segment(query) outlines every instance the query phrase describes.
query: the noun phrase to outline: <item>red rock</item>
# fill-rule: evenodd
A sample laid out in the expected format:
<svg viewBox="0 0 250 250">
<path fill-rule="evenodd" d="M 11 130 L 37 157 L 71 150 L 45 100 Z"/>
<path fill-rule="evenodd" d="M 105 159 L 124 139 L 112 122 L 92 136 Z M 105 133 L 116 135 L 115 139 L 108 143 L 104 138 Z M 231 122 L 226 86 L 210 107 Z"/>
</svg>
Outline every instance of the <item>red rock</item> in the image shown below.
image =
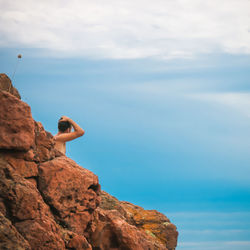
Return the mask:
<svg viewBox="0 0 250 250">
<path fill-rule="evenodd" d="M 125 220 L 129 224 L 137 227 L 137 229 L 143 231 L 148 235 L 154 238 L 152 242 L 158 242 L 163 249 L 167 249 L 171 250 L 176 248 L 177 243 L 178 233 L 175 226 L 170 221 L 165 215 L 155 210 L 145 210 L 141 207 L 130 203 L 121 201 L 121 202 L 114 197 L 107 193 L 103 191 L 101 193 L 101 202 L 100 207 L 105 210 L 116 211 L 121 220 Z"/>
<path fill-rule="evenodd" d="M 71 233 L 69 238 L 66 244 L 67 248 L 71 249 L 84 250 L 92 250 L 92 246 L 89 243 L 84 236 L 76 235 L 78 234 Z"/>
<path fill-rule="evenodd" d="M 1 201 L 1 211 L 13 224 L 18 231 L 29 243 L 32 249 L 65 249 L 64 242 L 61 238 L 60 233 L 60 228 L 56 223 L 48 205 L 44 203 L 44 201 L 40 193 L 35 186 L 13 169 L 5 160 L 0 158 L 0 175 Z"/>
<path fill-rule="evenodd" d="M 65 244 L 62 238 L 61 239 L 60 229 L 56 223 L 51 219 L 47 217 L 46 217 L 34 220 L 25 220 L 20 222 L 16 222 L 15 225 L 16 229 L 22 234 L 29 243 L 32 249 L 43 250 L 58 250 L 58 249 L 62 250 L 66 249 Z"/>
<path fill-rule="evenodd" d="M 93 247 L 101 250 L 112 249 L 116 249 L 145 250 L 143 249 L 154 250 L 160 250 L 167 249 L 165 246 L 159 243 L 153 238 L 149 235 L 147 235 L 144 231 L 138 230 L 138 228 L 126 222 L 123 217 L 121 217 L 118 211 L 114 210 L 105 210 L 98 208 L 95 212 L 95 220 L 92 226 L 92 231 L 89 236 L 89 241 Z"/>
<path fill-rule="evenodd" d="M 31 250 L 31 248 L 29 244 L 17 230 L 7 218 L 0 212 L 0 249 L 4 250 L 5 249 L 10 249 L 27 250 Z"/>
<path fill-rule="evenodd" d="M 135 205 L 128 202 L 121 202 L 121 205 L 129 215 L 130 219 L 129 221 L 132 221 L 134 225 L 143 230 L 154 237 L 160 242 L 164 244 L 167 248 L 168 249 L 175 249 L 175 248 L 177 244 L 178 233 L 175 226 L 170 221 L 165 215 L 155 210 L 145 210 L 141 207 Z"/>
<path fill-rule="evenodd" d="M 35 145 L 36 145 L 33 151 L 34 152 L 30 152 L 29 156 L 26 153 L 26 157 L 31 157 L 34 156 L 33 160 L 37 162 L 42 162 L 50 160 L 56 157 L 57 156 L 64 155 L 58 151 L 54 148 L 55 143 L 53 137 L 50 132 L 45 131 L 41 123 L 39 122 L 35 122 Z"/>
<path fill-rule="evenodd" d="M 54 159 L 54 160 L 43 163 L 39 166 L 39 175 L 38 180 L 39 189 L 47 203 L 52 207 L 57 218 L 61 223 L 74 232 L 79 234 L 83 234 L 88 224 L 92 219 L 93 212 L 100 202 L 99 193 L 100 188 L 97 176 L 88 170 L 79 166 L 72 160 L 64 156 L 62 156 Z"/>
<path fill-rule="evenodd" d="M 21 97 L 19 93 L 16 88 L 14 88 L 10 79 L 6 74 L 0 74 L 0 90 L 3 91 L 9 92 L 11 94 L 15 96 L 20 99 L 21 99 Z"/>
<path fill-rule="evenodd" d="M 114 197 L 104 192 L 100 193 L 100 187 L 97 176 L 90 171 L 81 167 L 55 149 L 53 136 L 43 128 L 42 124 L 33 120 L 29 106 L 11 94 L 0 90 L 0 224 L 0 249 L 65 250 L 63 249 L 88 250 L 95 249 L 104 250 L 113 249 L 150 250 L 175 249 L 178 235 L 175 227 L 166 216 L 154 210 L 146 210 L 127 202 L 120 202 Z"/>
<path fill-rule="evenodd" d="M 34 122 L 31 115 L 31 111 L 28 105 L 12 95 L 4 91 L 0 91 L 0 104 L 1 102 L 0 109 L 0 149 L 10 149 L 15 150 L 28 151 L 34 144 L 35 135 L 34 132 Z"/>
<path fill-rule="evenodd" d="M 23 159 L 18 159 L 11 157 L 7 157 L 6 155 L 5 159 L 11 166 L 15 171 L 17 175 L 17 173 L 24 177 L 28 178 L 30 177 L 34 177 L 38 176 L 38 171 L 37 164 L 34 162 L 26 161 Z"/>
</svg>

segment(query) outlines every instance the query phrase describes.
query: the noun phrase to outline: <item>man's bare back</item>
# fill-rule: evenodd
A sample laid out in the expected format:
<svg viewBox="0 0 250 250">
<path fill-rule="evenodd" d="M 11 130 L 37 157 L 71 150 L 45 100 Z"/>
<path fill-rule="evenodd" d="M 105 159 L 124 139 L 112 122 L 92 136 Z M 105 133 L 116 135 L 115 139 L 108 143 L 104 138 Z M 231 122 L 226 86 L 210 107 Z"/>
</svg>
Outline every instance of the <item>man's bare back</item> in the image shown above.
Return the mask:
<svg viewBox="0 0 250 250">
<path fill-rule="evenodd" d="M 85 131 L 77 124 L 71 119 L 65 116 L 62 116 L 58 123 L 58 133 L 54 136 L 55 142 L 55 148 L 64 154 L 66 153 L 66 142 L 69 141 L 73 140 L 83 135 L 84 135 Z M 74 130 L 72 133 L 71 130 L 71 126 L 72 126 Z"/>
<path fill-rule="evenodd" d="M 66 143 L 64 142 L 62 142 L 55 140 L 55 147 L 56 149 L 64 154 L 66 153 Z"/>
</svg>

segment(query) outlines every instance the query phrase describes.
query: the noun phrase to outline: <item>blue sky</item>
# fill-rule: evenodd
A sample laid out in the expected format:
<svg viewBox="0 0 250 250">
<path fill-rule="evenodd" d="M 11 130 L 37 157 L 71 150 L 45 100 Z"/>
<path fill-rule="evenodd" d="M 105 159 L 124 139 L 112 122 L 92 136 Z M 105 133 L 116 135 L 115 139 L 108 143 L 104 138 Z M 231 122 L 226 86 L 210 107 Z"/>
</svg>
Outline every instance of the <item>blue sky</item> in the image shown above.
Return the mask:
<svg viewBox="0 0 250 250">
<path fill-rule="evenodd" d="M 20 92 L 22 99 L 31 106 L 34 119 L 42 122 L 46 130 L 56 135 L 57 121 L 61 115 L 67 115 L 80 124 L 86 131 L 85 136 L 68 144 L 67 155 L 84 167 L 89 169 L 98 175 L 102 188 L 119 199 L 129 201 L 148 209 L 156 209 L 166 214 L 177 227 L 180 234 L 178 250 L 211 250 L 234 249 L 245 250 L 250 248 L 250 141 L 250 32 L 249 0 L 212 2 L 206 3 L 198 0 L 162 1 L 144 3 L 140 0 L 123 2 L 109 0 L 105 4 L 98 1 L 44 1 L 40 3 L 31 0 L 6 2 L 0 0 L 0 4 L 3 14 L 0 18 L 0 69 L 11 77 L 17 64 L 17 54 L 21 53 L 23 57 L 19 62 L 13 82 Z"/>
</svg>

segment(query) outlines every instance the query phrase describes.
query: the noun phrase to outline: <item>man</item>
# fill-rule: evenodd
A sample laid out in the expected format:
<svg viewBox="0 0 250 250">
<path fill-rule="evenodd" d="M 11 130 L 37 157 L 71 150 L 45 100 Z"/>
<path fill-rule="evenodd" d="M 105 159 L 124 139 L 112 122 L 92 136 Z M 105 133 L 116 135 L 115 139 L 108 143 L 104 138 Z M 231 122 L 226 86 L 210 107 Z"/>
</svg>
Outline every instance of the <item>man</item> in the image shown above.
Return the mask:
<svg viewBox="0 0 250 250">
<path fill-rule="evenodd" d="M 57 135 L 54 136 L 55 142 L 55 148 L 64 154 L 66 153 L 66 142 L 77 138 L 83 135 L 84 135 L 85 131 L 77 124 L 71 119 L 65 116 L 62 116 L 59 121 L 58 124 L 58 131 Z M 71 129 L 73 125 L 74 130 L 75 131 L 71 132 Z"/>
</svg>

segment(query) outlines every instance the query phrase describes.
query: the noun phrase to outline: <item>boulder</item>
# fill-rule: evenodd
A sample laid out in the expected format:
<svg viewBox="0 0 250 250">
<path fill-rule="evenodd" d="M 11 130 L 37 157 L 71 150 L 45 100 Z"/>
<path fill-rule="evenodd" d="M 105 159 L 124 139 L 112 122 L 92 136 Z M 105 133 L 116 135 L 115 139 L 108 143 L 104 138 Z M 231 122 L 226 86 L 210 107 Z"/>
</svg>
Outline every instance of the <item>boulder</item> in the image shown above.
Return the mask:
<svg viewBox="0 0 250 250">
<path fill-rule="evenodd" d="M 26 250 L 31 250 L 31 248 L 29 244 L 24 238 L 17 230 L 7 218 L 0 212 L 0 249 L 7 249 Z"/>
<path fill-rule="evenodd" d="M 51 207 L 57 221 L 66 228 L 68 228 L 72 231 L 81 235 L 83 235 L 89 223 L 92 219 L 94 210 L 96 209 L 100 202 L 99 191 L 100 193 L 100 187 L 97 176 L 90 171 L 79 166 L 73 161 L 65 156 L 62 156 L 41 164 L 39 167 L 38 184 L 38 188 L 47 204 Z"/>
<path fill-rule="evenodd" d="M 32 118 L 31 111 L 30 107 L 25 103 L 20 100 L 16 97 L 9 93 L 5 91 L 0 91 L 0 104 L 1 102 L 0 109 L 0 149 L 5 149 L 17 151 L 28 151 L 34 144 L 35 137 L 34 126 L 35 126 L 34 121 Z"/>
<path fill-rule="evenodd" d="M 175 225 L 171 223 L 169 219 L 163 214 L 155 210 L 146 210 L 141 207 L 125 201 L 120 201 L 106 192 L 102 191 L 101 194 L 101 201 L 100 208 L 107 211 L 111 211 L 116 212 L 116 215 L 122 220 L 135 227 L 149 236 L 153 238 L 152 243 L 153 241 L 155 245 L 157 241 L 158 244 L 156 249 L 160 249 L 163 244 L 163 249 L 167 249 L 172 250 L 176 248 L 177 243 L 178 233 Z M 155 249 L 154 248 L 149 249 Z"/>
<path fill-rule="evenodd" d="M 8 92 L 13 95 L 20 99 L 21 99 L 21 97 L 17 89 L 13 86 L 11 81 L 9 77 L 6 74 L 0 73 L 0 90 Z"/>
</svg>

